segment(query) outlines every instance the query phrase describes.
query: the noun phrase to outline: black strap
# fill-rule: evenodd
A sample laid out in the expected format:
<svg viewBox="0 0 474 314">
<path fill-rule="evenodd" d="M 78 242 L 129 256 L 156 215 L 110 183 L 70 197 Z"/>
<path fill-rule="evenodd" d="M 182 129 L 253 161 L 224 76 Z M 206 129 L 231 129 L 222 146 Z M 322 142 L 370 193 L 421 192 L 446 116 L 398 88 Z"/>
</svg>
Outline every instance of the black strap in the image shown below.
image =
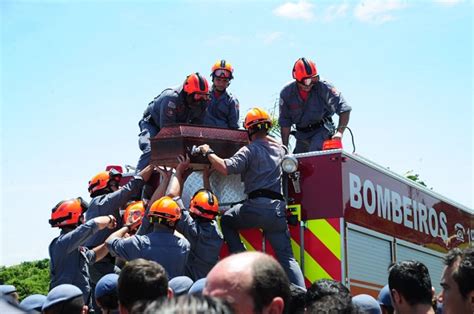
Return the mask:
<svg viewBox="0 0 474 314">
<path fill-rule="evenodd" d="M 251 199 L 259 197 L 263 197 L 271 199 L 275 199 L 279 200 L 284 201 L 284 196 L 279 193 L 269 190 L 264 189 L 261 189 L 250 192 L 248 195 L 248 198 Z"/>
</svg>

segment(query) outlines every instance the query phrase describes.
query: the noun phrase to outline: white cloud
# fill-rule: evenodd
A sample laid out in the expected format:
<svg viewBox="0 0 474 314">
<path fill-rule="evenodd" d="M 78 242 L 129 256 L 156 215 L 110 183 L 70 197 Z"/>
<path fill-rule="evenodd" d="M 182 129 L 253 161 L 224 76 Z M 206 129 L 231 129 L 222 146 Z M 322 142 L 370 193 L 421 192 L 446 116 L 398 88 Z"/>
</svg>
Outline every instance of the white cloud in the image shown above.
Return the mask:
<svg viewBox="0 0 474 314">
<path fill-rule="evenodd" d="M 302 0 L 298 2 L 287 2 L 274 9 L 273 12 L 276 16 L 278 16 L 290 19 L 300 19 L 308 21 L 314 19 L 314 15 L 313 11 L 314 5 L 308 1 Z"/>
<path fill-rule="evenodd" d="M 395 19 L 395 17 L 392 13 L 399 10 L 403 9 L 407 6 L 404 1 L 396 0 L 364 0 L 357 5 L 355 9 L 354 14 L 356 18 L 363 22 L 367 22 L 372 23 L 381 24 Z"/>
<path fill-rule="evenodd" d="M 463 2 L 465 1 L 463 0 L 434 0 L 434 2 L 443 6 L 454 6 Z"/>
<path fill-rule="evenodd" d="M 271 32 L 273 33 L 259 34 L 258 33 L 257 38 L 261 39 L 265 45 L 268 45 L 276 41 L 282 37 L 283 33 L 281 32 Z"/>
<path fill-rule="evenodd" d="M 349 8 L 349 4 L 347 3 L 341 3 L 343 4 L 335 5 L 331 5 L 327 7 L 322 18 L 323 21 L 328 22 L 332 21 L 338 18 L 342 18 L 345 17 L 347 12 Z"/>
</svg>

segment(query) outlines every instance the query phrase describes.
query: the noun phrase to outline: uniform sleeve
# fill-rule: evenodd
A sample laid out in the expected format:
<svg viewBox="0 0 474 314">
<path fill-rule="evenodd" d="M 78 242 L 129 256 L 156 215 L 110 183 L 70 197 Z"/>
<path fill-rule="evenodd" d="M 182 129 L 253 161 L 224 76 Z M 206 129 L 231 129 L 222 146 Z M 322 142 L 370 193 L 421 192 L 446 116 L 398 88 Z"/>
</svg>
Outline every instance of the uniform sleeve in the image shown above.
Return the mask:
<svg viewBox="0 0 474 314">
<path fill-rule="evenodd" d="M 237 98 L 232 98 L 230 108 L 229 116 L 228 120 L 228 124 L 229 128 L 234 129 L 238 129 L 239 127 L 238 123 L 239 117 L 239 102 Z"/>
<path fill-rule="evenodd" d="M 128 261 L 137 258 L 139 254 L 140 250 L 140 242 L 137 236 L 132 236 L 128 238 L 115 238 L 107 241 L 106 244 L 109 250 L 109 252 L 116 256 L 118 256 Z"/>
<path fill-rule="evenodd" d="M 326 81 L 321 81 L 321 93 L 323 98 L 326 103 L 331 114 L 335 113 L 339 114 L 345 112 L 353 110 L 347 103 L 341 93 L 330 83 Z"/>
<path fill-rule="evenodd" d="M 97 225 L 94 220 L 90 220 L 75 229 L 59 237 L 56 241 L 56 246 L 61 248 L 61 251 L 69 253 L 81 246 L 87 241 L 89 237 L 99 230 Z"/>
<path fill-rule="evenodd" d="M 292 125 L 291 117 L 290 117 L 288 104 L 285 96 L 284 95 L 283 90 L 280 94 L 279 105 L 279 118 L 278 120 L 280 127 L 291 127 Z"/>
<path fill-rule="evenodd" d="M 247 168 L 250 160 L 250 157 L 251 153 L 247 146 L 243 147 L 236 153 L 230 158 L 226 159 L 224 159 L 225 165 L 226 165 L 228 174 L 240 174 L 244 172 Z"/>
<path fill-rule="evenodd" d="M 86 249 L 86 253 L 85 251 L 86 258 L 89 264 L 92 264 L 96 262 L 96 252 L 93 250 L 92 250 L 85 248 Z"/>
<path fill-rule="evenodd" d="M 160 104 L 160 118 L 159 120 L 160 128 L 164 127 L 166 125 L 172 124 L 176 123 L 177 115 L 177 103 L 174 101 L 169 97 L 164 97 L 164 98 Z"/>
<path fill-rule="evenodd" d="M 99 207 L 99 216 L 108 215 L 115 215 L 119 209 L 119 208 L 123 206 L 129 201 L 131 197 L 139 192 L 143 185 L 143 180 L 140 176 L 136 176 L 127 183 L 127 184 L 121 187 L 116 191 L 105 195 L 98 205 Z"/>
<path fill-rule="evenodd" d="M 187 210 L 183 210 L 181 218 L 178 222 L 176 226 L 176 230 L 179 232 L 190 242 L 192 246 L 196 244 L 199 234 L 198 235 L 197 225 L 193 218 L 192 218 Z"/>
</svg>

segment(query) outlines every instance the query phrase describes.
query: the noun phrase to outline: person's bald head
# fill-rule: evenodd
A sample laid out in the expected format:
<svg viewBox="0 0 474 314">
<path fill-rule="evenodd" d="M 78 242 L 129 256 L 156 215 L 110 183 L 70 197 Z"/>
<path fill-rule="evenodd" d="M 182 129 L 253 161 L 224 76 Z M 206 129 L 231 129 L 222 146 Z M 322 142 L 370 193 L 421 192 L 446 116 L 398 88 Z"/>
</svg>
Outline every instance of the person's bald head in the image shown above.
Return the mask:
<svg viewBox="0 0 474 314">
<path fill-rule="evenodd" d="M 282 314 L 285 303 L 288 303 L 290 292 L 289 281 L 281 265 L 272 257 L 260 252 L 245 252 L 232 255 L 218 262 L 207 276 L 206 285 L 202 294 L 223 298 L 232 304 L 237 313 L 258 313 L 267 308 L 272 307 Z"/>
</svg>

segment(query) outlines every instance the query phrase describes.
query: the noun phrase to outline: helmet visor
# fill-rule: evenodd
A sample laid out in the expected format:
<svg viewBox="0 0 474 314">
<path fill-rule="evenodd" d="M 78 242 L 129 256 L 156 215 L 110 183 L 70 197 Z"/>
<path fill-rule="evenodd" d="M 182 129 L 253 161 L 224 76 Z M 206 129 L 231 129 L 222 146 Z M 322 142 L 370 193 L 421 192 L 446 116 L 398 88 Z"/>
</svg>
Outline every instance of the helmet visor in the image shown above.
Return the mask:
<svg viewBox="0 0 474 314">
<path fill-rule="evenodd" d="M 303 80 L 299 81 L 297 82 L 305 86 L 310 86 L 317 83 L 319 80 L 319 75 L 316 75 L 314 76 L 302 79 Z"/>
<path fill-rule="evenodd" d="M 230 79 L 232 77 L 232 73 L 230 71 L 223 69 L 218 69 L 214 71 L 213 75 L 217 77 L 226 78 Z"/>
</svg>

